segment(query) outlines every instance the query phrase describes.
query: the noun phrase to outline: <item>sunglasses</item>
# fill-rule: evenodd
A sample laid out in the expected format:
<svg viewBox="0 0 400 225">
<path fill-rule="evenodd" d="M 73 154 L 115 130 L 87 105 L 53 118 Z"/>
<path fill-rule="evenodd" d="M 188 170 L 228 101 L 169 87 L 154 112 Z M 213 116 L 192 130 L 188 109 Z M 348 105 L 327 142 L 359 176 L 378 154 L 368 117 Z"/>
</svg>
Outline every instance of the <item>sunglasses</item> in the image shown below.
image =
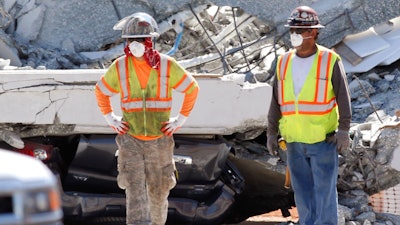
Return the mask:
<svg viewBox="0 0 400 225">
<path fill-rule="evenodd" d="M 309 29 L 301 28 L 290 28 L 290 33 L 303 34 L 303 33 L 311 31 L 311 29 L 307 28 Z"/>
</svg>

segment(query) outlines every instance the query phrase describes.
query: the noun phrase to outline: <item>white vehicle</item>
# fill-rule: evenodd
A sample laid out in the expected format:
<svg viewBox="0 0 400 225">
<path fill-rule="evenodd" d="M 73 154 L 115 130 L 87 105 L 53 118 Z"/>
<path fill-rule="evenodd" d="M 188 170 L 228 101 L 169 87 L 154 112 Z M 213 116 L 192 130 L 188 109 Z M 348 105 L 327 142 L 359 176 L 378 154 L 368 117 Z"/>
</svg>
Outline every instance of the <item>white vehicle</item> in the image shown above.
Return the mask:
<svg viewBox="0 0 400 225">
<path fill-rule="evenodd" d="M 0 225 L 61 225 L 63 215 L 60 202 L 60 193 L 57 180 L 54 174 L 39 160 L 22 154 L 0 149 Z"/>
</svg>

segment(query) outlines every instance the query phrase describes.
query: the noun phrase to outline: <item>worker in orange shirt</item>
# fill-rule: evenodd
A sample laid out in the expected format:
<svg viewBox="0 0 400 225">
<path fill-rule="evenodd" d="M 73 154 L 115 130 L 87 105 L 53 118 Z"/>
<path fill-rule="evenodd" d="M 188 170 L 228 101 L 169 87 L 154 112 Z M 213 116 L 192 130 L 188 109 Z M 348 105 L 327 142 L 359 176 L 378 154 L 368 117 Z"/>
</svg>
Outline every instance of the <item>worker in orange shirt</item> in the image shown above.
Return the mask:
<svg viewBox="0 0 400 225">
<path fill-rule="evenodd" d="M 115 60 L 98 82 L 95 89 L 95 93 L 98 105 L 108 124 L 118 133 L 116 140 L 118 147 L 118 175 L 117 179 L 119 187 L 125 190 L 127 199 L 126 224 L 157 225 L 162 225 L 166 223 L 168 206 L 168 196 L 171 189 L 176 185 L 175 166 L 173 159 L 174 142 L 173 135 L 186 121 L 196 101 L 199 89 L 197 82 L 191 75 L 172 58 L 153 49 L 153 42 L 158 36 L 157 30 L 158 26 L 154 19 L 148 14 L 139 12 L 124 18 L 114 25 L 114 30 L 122 30 L 122 38 L 126 39 L 125 55 Z M 173 89 L 184 94 L 184 100 L 179 114 L 175 117 L 170 117 L 172 105 L 172 93 Z M 122 117 L 115 115 L 110 102 L 110 97 L 118 93 L 120 98 Z"/>
</svg>

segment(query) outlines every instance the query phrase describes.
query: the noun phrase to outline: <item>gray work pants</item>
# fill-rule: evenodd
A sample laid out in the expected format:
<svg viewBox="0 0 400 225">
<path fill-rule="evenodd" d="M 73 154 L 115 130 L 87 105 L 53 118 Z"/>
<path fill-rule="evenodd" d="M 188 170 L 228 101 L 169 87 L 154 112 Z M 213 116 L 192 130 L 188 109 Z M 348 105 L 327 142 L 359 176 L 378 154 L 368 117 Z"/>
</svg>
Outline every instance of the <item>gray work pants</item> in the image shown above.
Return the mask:
<svg viewBox="0 0 400 225">
<path fill-rule="evenodd" d="M 127 206 L 126 213 L 126 223 L 134 225 L 164 225 L 167 219 L 168 207 L 168 198 L 169 192 L 176 184 L 175 173 L 175 165 L 173 159 L 174 142 L 173 137 L 165 136 L 155 140 L 145 141 L 137 139 L 127 134 L 123 135 L 117 135 L 116 142 L 119 148 L 118 159 L 118 169 L 119 173 L 117 179 L 119 188 L 125 189 Z"/>
</svg>

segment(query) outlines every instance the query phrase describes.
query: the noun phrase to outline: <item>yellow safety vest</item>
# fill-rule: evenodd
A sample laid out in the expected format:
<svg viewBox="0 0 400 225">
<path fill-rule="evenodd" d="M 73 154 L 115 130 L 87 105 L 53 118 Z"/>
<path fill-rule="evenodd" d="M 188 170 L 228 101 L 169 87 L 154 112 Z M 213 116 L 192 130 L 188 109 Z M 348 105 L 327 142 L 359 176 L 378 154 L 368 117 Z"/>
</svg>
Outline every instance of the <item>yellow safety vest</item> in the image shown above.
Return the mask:
<svg viewBox="0 0 400 225">
<path fill-rule="evenodd" d="M 101 82 L 98 82 L 99 89 L 107 96 L 111 96 L 118 92 L 120 93 L 121 105 L 124 121 L 128 121 L 130 129 L 128 133 L 135 136 L 158 136 L 163 135 L 161 128 L 164 122 L 169 121 L 172 104 L 172 88 L 180 92 L 185 92 L 193 86 L 193 77 L 186 74 L 184 69 L 177 64 L 173 59 L 160 53 L 160 72 L 154 69 L 151 70 L 146 88 L 142 89 L 132 61 L 132 57 L 123 56 L 118 59 L 111 65 Z"/>
<path fill-rule="evenodd" d="M 278 101 L 282 114 L 279 124 L 280 134 L 284 137 L 287 142 L 298 142 L 310 144 L 320 142 L 326 139 L 326 134 L 334 132 L 338 125 L 338 114 L 336 100 L 331 81 L 333 68 L 336 61 L 340 56 L 334 52 L 322 46 L 317 45 L 318 49 L 314 59 L 313 65 L 297 98 L 294 93 L 293 77 L 292 70 L 292 58 L 295 54 L 294 50 L 286 53 L 278 58 L 277 67 L 278 89 Z"/>
</svg>

